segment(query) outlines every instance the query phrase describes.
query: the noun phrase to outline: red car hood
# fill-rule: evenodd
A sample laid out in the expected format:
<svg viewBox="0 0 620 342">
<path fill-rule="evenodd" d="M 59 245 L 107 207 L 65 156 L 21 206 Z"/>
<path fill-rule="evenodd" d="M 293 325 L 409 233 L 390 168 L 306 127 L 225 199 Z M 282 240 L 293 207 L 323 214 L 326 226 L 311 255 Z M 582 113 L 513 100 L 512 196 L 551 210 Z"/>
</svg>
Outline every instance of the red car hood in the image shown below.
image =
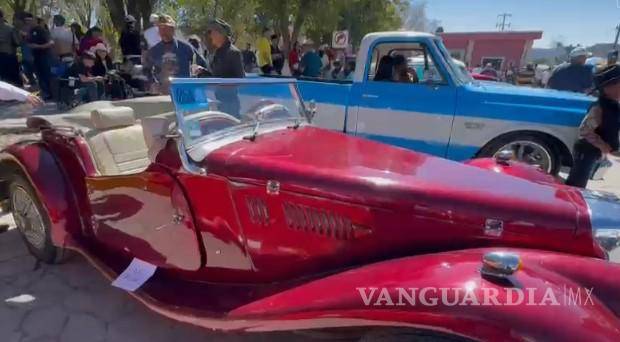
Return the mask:
<svg viewBox="0 0 620 342">
<path fill-rule="evenodd" d="M 576 191 L 562 187 L 537 183 L 485 170 L 440 158 L 334 132 L 312 127 L 304 127 L 296 130 L 288 129 L 260 135 L 254 142 L 245 140 L 227 145 L 210 153 L 203 162 L 208 171 L 239 181 L 262 182 L 269 180 L 280 181 L 282 189 L 378 207 L 405 207 L 424 206 L 475 212 L 479 215 L 514 220 L 525 220 L 539 224 L 575 229 L 580 210 L 583 205 L 582 197 Z"/>
</svg>

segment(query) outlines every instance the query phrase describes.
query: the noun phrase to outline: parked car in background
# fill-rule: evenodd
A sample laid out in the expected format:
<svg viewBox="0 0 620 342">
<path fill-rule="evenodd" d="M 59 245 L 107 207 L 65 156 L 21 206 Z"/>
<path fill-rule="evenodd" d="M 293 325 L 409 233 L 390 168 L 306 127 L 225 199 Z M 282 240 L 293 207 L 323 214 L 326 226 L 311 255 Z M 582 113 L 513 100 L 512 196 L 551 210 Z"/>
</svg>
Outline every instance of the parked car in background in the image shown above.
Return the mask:
<svg viewBox="0 0 620 342">
<path fill-rule="evenodd" d="M 93 108 L 89 124 L 83 122 L 84 108 L 75 108 L 84 129 L 52 124 L 44 117 L 30 117 L 28 127 L 41 130 L 41 139 L 15 144 L 0 152 L 0 179 L 18 228 L 32 254 L 43 262 L 59 262 L 68 249 L 81 253 L 111 280 L 120 276 L 131 264 L 143 265 L 132 275 L 153 272 L 130 290 L 135 298 L 154 311 L 173 319 L 207 328 L 238 331 L 318 330 L 322 333 L 347 333 L 348 339 L 375 340 L 381 336 L 392 341 L 429 340 L 612 340 L 620 334 L 620 249 L 620 199 L 565 186 L 533 167 L 506 159 L 479 159 L 463 164 L 308 125 L 306 119 L 315 113 L 302 102 L 293 79 L 172 79 L 173 112 L 154 115 L 143 102 L 123 101 L 127 106 Z M 508 305 L 426 304 L 427 298 L 384 306 L 385 297 L 409 295 L 412 288 L 453 288 L 456 295 L 485 304 L 485 293 L 496 293 L 494 300 L 509 302 L 509 293 L 528 288 L 528 301 Z M 562 299 L 585 287 L 592 302 L 544 304 L 548 296 Z"/>
<path fill-rule="evenodd" d="M 489 81 L 496 82 L 501 81 L 496 77 L 494 77 L 490 75 L 487 75 L 479 73 L 470 72 L 467 68 L 464 62 L 461 61 L 453 58 L 452 61 L 455 65 L 457 67 L 461 70 L 461 73 L 466 74 L 470 74 L 473 79 L 481 81 Z"/>
<path fill-rule="evenodd" d="M 305 79 L 299 81 L 298 86 L 304 100 L 316 102 L 320 110 L 315 122 L 319 126 L 454 160 L 493 156 L 504 150 L 512 150 L 519 160 L 539 166 L 549 173 L 556 173 L 562 165 L 570 165 L 572 161 L 571 150 L 577 136 L 577 128 L 594 98 L 578 94 L 525 87 L 516 87 L 499 83 L 477 82 L 467 73 L 455 64 L 439 38 L 431 34 L 414 32 L 385 32 L 368 34 L 363 40 L 357 58 L 354 80 L 349 83 Z M 410 84 L 373 80 L 382 56 L 401 54 L 410 59 L 423 61 L 418 84 Z"/>
</svg>

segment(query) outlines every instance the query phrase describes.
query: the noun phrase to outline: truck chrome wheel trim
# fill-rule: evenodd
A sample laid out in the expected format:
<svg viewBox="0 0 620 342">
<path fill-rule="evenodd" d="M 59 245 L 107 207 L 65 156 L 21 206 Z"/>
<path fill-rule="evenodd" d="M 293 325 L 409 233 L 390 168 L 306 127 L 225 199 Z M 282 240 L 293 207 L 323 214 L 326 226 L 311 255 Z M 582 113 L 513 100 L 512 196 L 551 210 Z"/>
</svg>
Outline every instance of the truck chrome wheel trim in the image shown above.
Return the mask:
<svg viewBox="0 0 620 342">
<path fill-rule="evenodd" d="M 508 150 L 513 152 L 516 160 L 524 162 L 531 165 L 537 165 L 544 171 L 548 173 L 551 172 L 552 166 L 552 158 L 550 152 L 543 146 L 535 142 L 526 140 L 517 140 L 503 146 L 493 155 L 494 158 L 504 151 Z"/>
<path fill-rule="evenodd" d="M 15 188 L 11 196 L 11 202 L 13 210 L 13 216 L 17 227 L 31 245 L 37 249 L 43 249 L 45 245 L 46 235 L 45 228 L 41 214 L 39 211 L 37 206 L 26 190 L 20 186 Z"/>
</svg>

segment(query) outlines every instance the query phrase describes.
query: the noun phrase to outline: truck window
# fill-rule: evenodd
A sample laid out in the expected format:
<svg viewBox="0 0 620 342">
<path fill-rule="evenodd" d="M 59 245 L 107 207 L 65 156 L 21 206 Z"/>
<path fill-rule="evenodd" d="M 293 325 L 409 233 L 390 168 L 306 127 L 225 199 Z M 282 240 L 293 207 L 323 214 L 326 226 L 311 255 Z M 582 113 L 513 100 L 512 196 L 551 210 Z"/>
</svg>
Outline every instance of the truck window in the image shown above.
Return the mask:
<svg viewBox="0 0 620 342">
<path fill-rule="evenodd" d="M 371 81 L 386 82 L 399 82 L 445 84 L 446 80 L 436 66 L 437 65 L 425 44 L 419 43 L 381 43 L 374 48 L 371 55 L 372 57 L 370 67 L 368 71 L 367 80 Z M 406 69 L 406 76 L 404 69 Z"/>
</svg>

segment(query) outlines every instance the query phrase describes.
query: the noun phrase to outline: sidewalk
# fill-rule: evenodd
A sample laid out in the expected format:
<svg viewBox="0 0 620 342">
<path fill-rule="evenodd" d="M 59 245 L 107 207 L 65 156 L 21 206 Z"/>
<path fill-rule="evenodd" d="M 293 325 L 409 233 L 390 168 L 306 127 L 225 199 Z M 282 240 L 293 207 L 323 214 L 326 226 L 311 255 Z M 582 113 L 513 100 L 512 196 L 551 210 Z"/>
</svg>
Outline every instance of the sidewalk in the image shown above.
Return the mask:
<svg viewBox="0 0 620 342">
<path fill-rule="evenodd" d="M 282 333 L 272 334 L 249 334 L 215 332 L 170 320 L 152 312 L 132 298 L 122 290 L 112 287 L 108 281 L 79 255 L 73 255 L 65 263 L 58 265 L 39 264 L 29 254 L 16 228 L 0 234 L 0 340 L 4 342 L 49 341 L 74 342 L 126 341 L 130 342 L 201 341 L 297 341 L 300 337 Z M 0 223 L 13 223 L 10 215 L 0 216 Z"/>
</svg>

